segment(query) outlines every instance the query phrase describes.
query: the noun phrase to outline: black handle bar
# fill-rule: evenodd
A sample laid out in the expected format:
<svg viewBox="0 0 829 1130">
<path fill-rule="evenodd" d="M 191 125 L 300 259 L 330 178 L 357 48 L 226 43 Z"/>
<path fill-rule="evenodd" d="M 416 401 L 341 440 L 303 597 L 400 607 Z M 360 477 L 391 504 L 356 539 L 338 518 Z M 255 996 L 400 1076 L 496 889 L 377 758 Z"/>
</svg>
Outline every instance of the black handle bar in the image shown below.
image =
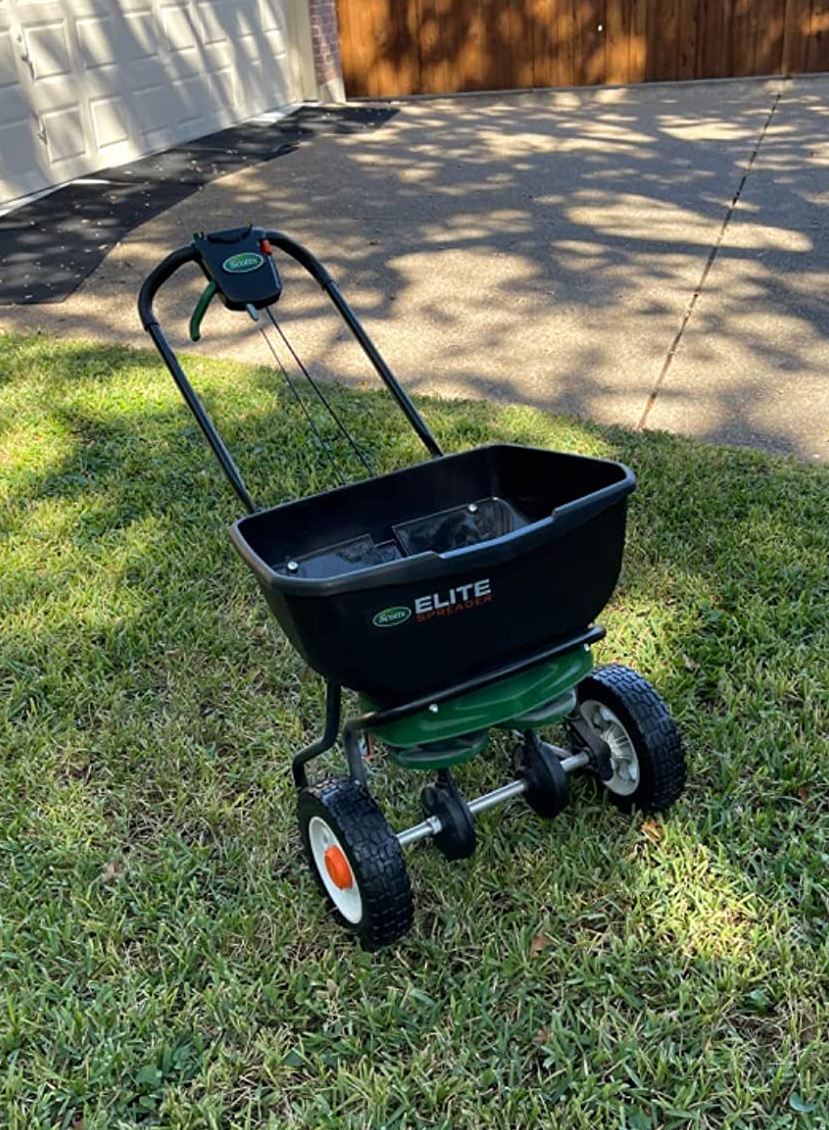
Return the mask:
<svg viewBox="0 0 829 1130">
<path fill-rule="evenodd" d="M 139 292 L 138 303 L 139 315 L 144 329 L 149 331 L 150 326 L 159 324 L 153 310 L 153 302 L 160 287 L 177 271 L 187 263 L 196 261 L 196 255 L 192 245 L 178 249 L 172 252 L 150 272 L 144 281 Z"/>
<path fill-rule="evenodd" d="M 182 267 L 192 262 L 202 263 L 193 244 L 173 251 L 149 273 L 141 287 L 138 300 L 138 310 L 143 327 L 149 334 L 194 416 L 235 492 L 250 514 L 256 510 L 241 474 L 195 391 L 190 384 L 154 313 L 153 302 L 160 288 Z M 427 425 L 371 340 L 324 265 L 306 247 L 280 231 L 265 231 L 263 236 L 272 246 L 285 252 L 297 262 L 317 281 L 328 296 L 368 358 L 375 370 L 394 397 L 415 432 L 433 457 L 439 457 L 444 453 Z"/>
</svg>

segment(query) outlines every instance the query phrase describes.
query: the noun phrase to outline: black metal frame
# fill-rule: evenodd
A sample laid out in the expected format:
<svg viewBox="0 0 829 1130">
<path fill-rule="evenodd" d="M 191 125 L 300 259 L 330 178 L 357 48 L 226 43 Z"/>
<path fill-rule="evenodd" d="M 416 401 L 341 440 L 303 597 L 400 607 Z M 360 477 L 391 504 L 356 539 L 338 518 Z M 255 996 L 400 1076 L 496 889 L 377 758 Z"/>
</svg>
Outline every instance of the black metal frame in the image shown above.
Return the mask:
<svg viewBox="0 0 829 1130">
<path fill-rule="evenodd" d="M 342 736 L 350 777 L 365 785 L 366 779 L 361 738 L 365 732 L 402 719 L 457 697 L 482 689 L 508 677 L 518 674 L 582 646 L 589 646 L 605 637 L 607 631 L 600 625 L 592 625 L 589 629 L 577 635 L 475 677 L 401 704 L 365 712 L 346 721 L 342 728 Z M 306 764 L 333 747 L 338 737 L 341 714 L 341 688 L 336 684 L 328 682 L 326 698 L 326 721 L 323 735 L 294 756 L 292 763 L 292 773 L 297 790 L 308 786 Z"/>
<path fill-rule="evenodd" d="M 161 286 L 186 264 L 200 262 L 196 249 L 191 245 L 173 251 L 146 277 L 139 294 L 138 307 L 143 327 L 150 335 L 166 366 L 198 423 L 235 493 L 250 514 L 257 510 L 240 472 L 200 399 L 187 378 L 154 313 L 153 301 Z M 302 266 L 319 284 L 326 293 L 379 376 L 394 397 L 413 429 L 432 457 L 438 458 L 444 454 L 438 442 L 368 335 L 326 268 L 306 247 L 279 231 L 265 231 L 264 236 L 274 248 L 282 250 Z"/>
<path fill-rule="evenodd" d="M 610 747 L 585 719 L 577 708 L 563 720 L 573 744 L 574 753 L 585 753 L 589 759 L 587 768 L 602 781 L 609 781 L 613 775 Z"/>
</svg>

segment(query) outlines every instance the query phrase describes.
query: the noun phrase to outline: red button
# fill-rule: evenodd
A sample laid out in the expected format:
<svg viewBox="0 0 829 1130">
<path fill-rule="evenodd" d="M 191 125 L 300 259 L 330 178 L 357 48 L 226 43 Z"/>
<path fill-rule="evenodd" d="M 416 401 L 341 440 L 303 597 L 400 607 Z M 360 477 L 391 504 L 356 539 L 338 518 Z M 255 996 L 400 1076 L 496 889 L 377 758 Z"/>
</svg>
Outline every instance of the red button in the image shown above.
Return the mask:
<svg viewBox="0 0 829 1130">
<path fill-rule="evenodd" d="M 272 255 L 272 247 L 268 239 L 262 239 L 260 242 L 260 248 L 263 254 L 268 255 L 268 256 Z"/>
</svg>

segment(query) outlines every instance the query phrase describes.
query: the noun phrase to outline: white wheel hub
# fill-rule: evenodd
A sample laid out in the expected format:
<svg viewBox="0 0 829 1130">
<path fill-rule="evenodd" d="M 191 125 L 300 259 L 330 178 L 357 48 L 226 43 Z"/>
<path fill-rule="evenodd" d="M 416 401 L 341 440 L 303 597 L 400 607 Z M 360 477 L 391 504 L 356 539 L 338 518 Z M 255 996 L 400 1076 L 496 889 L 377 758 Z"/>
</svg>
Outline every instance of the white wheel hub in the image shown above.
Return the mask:
<svg viewBox="0 0 829 1130">
<path fill-rule="evenodd" d="M 628 796 L 635 792 L 640 782 L 640 767 L 634 743 L 624 725 L 614 711 L 604 704 L 592 699 L 581 702 L 580 710 L 584 718 L 606 743 L 609 747 L 613 776 L 608 780 L 603 782 L 606 788 L 618 795 Z"/>
<path fill-rule="evenodd" d="M 308 839 L 314 863 L 328 894 L 336 908 L 349 923 L 357 925 L 363 917 L 363 904 L 357 880 L 351 868 L 342 845 L 337 836 L 325 820 L 318 816 L 312 816 L 308 826 Z"/>
</svg>

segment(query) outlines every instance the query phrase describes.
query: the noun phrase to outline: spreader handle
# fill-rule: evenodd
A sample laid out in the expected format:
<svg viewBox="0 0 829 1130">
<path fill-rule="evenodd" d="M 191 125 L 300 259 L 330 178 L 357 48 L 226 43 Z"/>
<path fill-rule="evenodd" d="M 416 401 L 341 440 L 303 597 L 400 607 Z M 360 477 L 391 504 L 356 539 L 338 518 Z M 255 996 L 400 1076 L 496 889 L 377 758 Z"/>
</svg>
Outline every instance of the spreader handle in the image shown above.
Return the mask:
<svg viewBox="0 0 829 1130">
<path fill-rule="evenodd" d="M 397 402 L 413 429 L 432 457 L 442 457 L 443 451 L 418 411 L 380 354 L 327 270 L 312 252 L 283 232 L 249 228 L 206 236 L 196 236 L 192 244 L 172 252 L 146 277 L 139 294 L 138 307 L 142 324 L 151 337 L 235 492 L 249 513 L 254 513 L 256 509 L 239 470 L 195 391 L 190 384 L 154 313 L 153 302 L 159 288 L 183 266 L 192 262 L 198 263 L 210 283 L 215 283 L 212 265 L 206 264 L 203 245 L 222 236 L 251 235 L 258 240 L 262 252 L 255 257 L 270 256 L 272 248 L 278 248 L 299 263 L 322 287 L 368 358 L 377 373 Z M 194 341 L 198 340 L 201 321 L 208 304 L 217 291 L 232 309 L 251 308 L 243 292 L 230 302 L 220 284 L 215 292 L 209 284 L 198 302 L 190 321 L 190 335 Z M 281 284 L 275 266 L 272 290 L 251 301 L 253 306 L 269 305 L 278 298 Z M 218 265 L 226 270 L 233 270 L 229 259 Z"/>
<path fill-rule="evenodd" d="M 149 331 L 151 325 L 159 325 L 153 310 L 153 301 L 160 287 L 177 271 L 187 263 L 196 261 L 196 255 L 191 245 L 173 251 L 160 263 L 153 269 L 144 281 L 139 293 L 138 304 L 139 315 L 144 329 Z"/>
</svg>

